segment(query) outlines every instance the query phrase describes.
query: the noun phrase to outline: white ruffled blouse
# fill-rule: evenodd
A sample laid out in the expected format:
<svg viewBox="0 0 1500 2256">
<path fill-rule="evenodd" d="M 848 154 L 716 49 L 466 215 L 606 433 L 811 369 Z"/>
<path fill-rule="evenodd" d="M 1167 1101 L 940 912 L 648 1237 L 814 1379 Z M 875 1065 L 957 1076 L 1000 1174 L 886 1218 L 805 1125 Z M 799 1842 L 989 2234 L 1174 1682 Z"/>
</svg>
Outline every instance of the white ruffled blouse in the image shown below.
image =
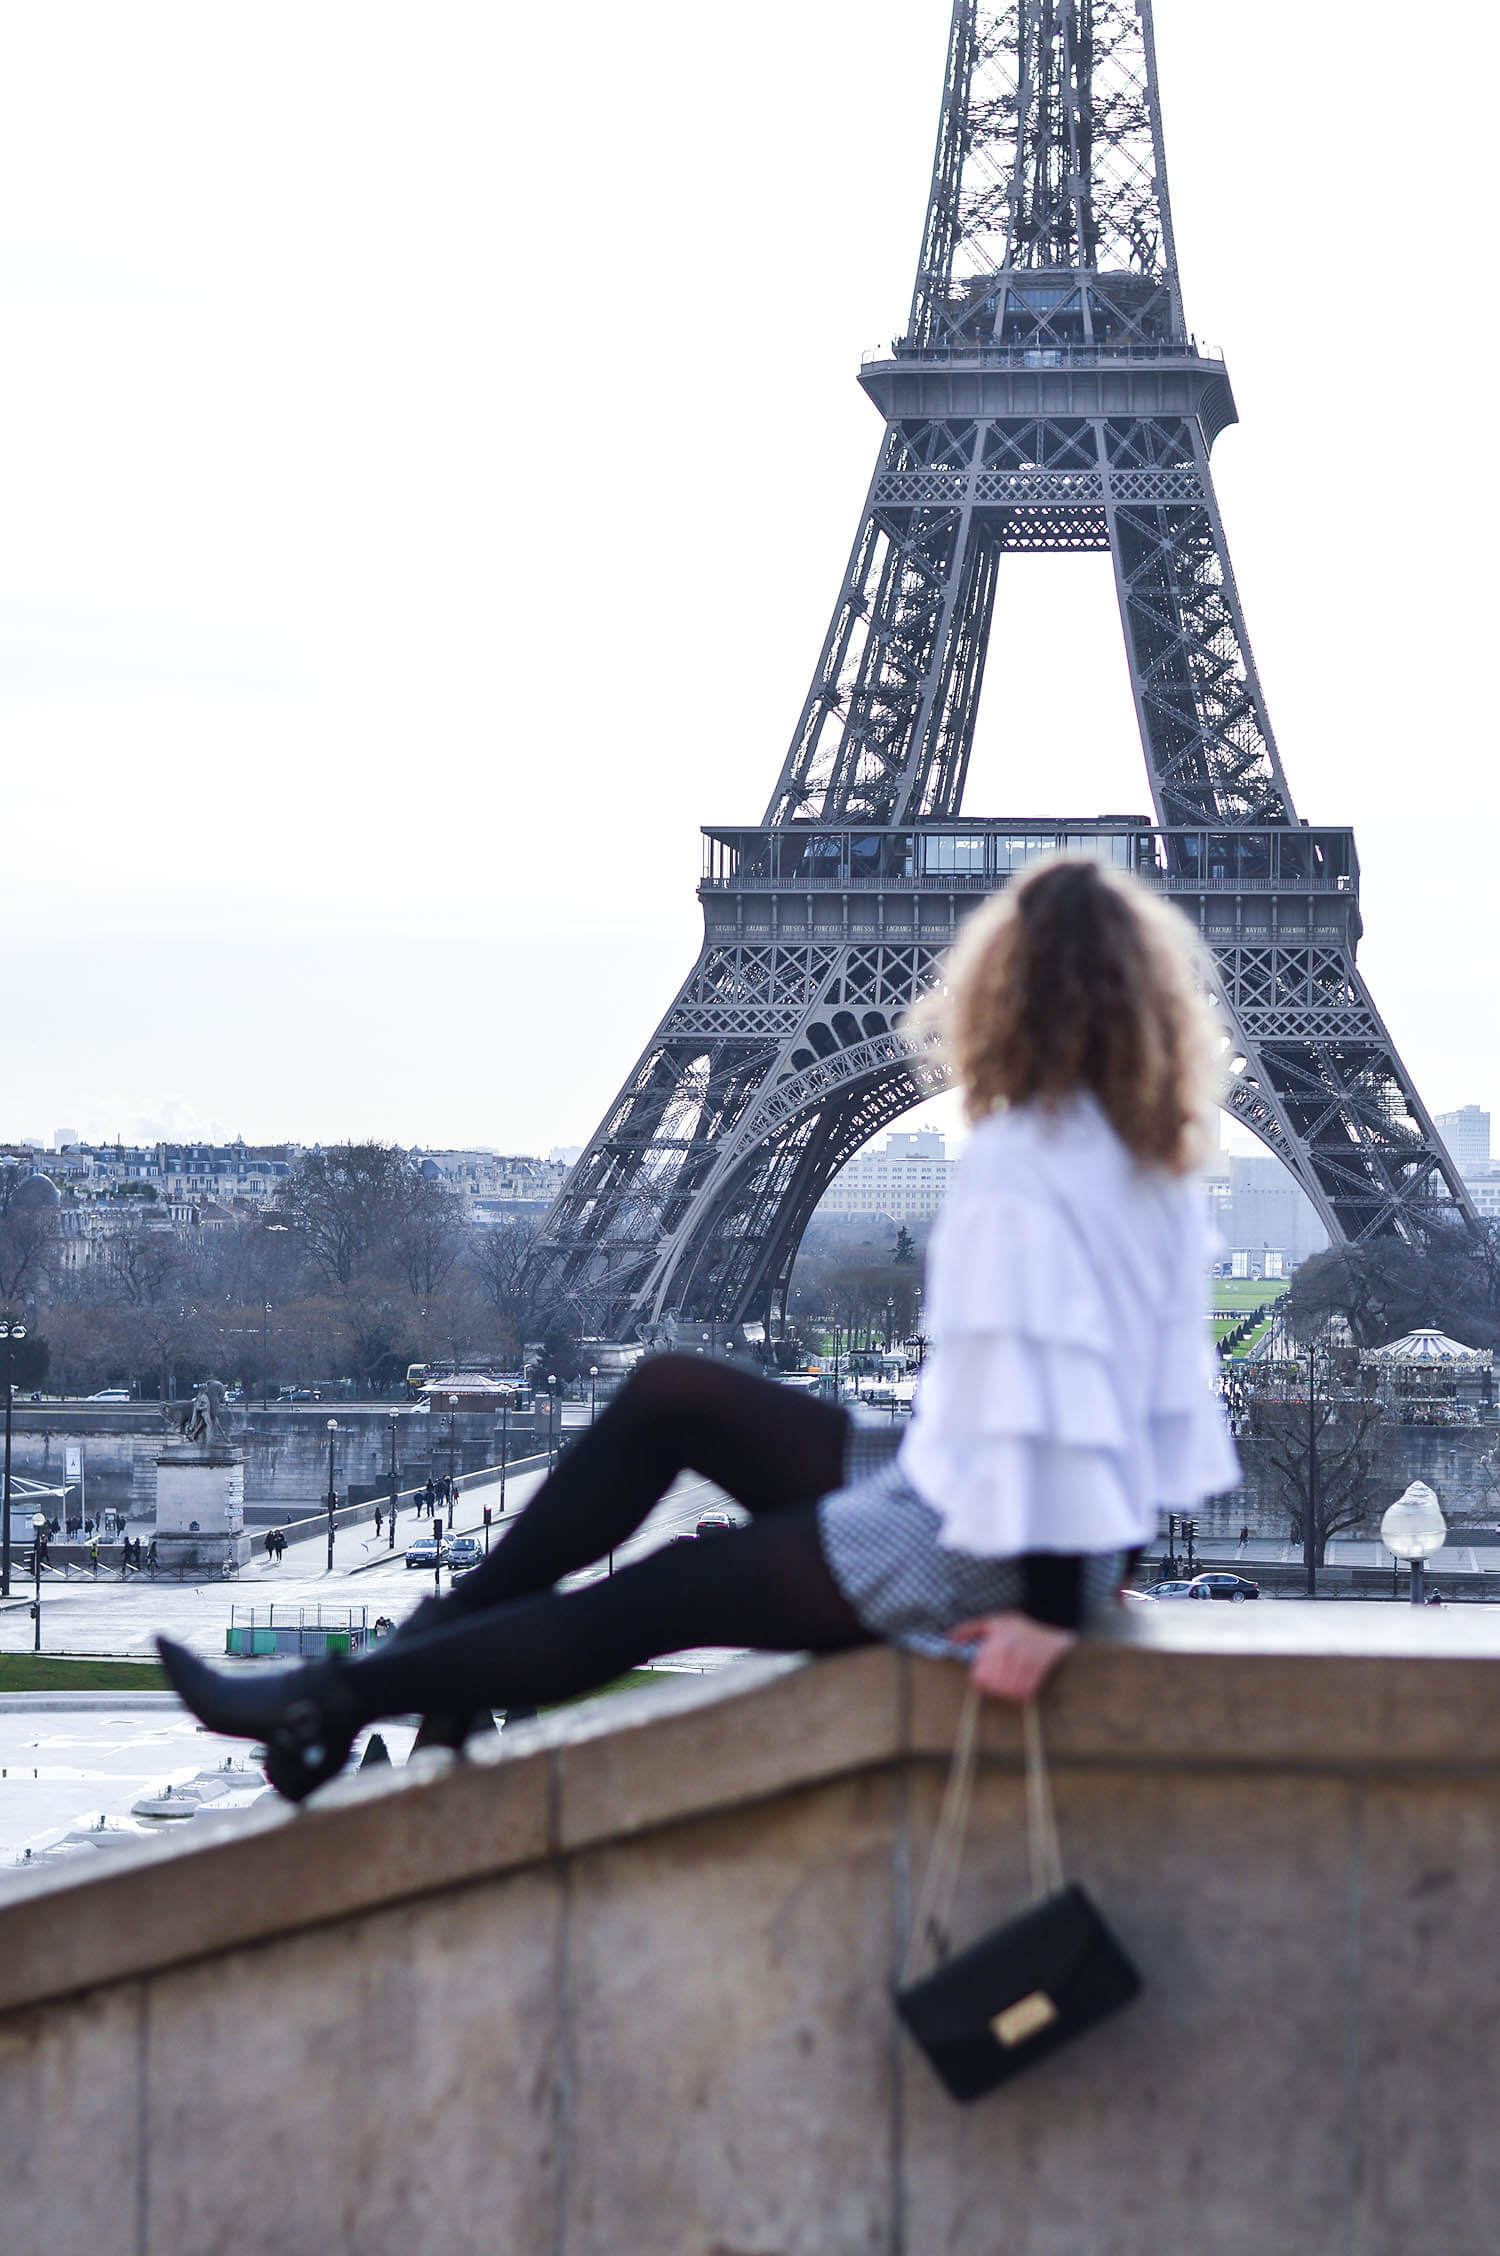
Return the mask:
<svg viewBox="0 0 1500 2256">
<path fill-rule="evenodd" d="M 1051 1112 L 1032 1104 L 990 1116 L 974 1131 L 931 1239 L 923 1323 L 931 1345 L 899 1463 L 916 1490 L 940 1515 L 945 1546 L 990 1556 L 1131 1549 L 1155 1536 L 1159 1509 L 1189 1508 L 1239 1483 L 1240 1471 L 1217 1396 L 1205 1311 L 1210 1228 L 1200 1181 L 1136 1163 L 1093 1098 L 1079 1095 Z"/>
</svg>

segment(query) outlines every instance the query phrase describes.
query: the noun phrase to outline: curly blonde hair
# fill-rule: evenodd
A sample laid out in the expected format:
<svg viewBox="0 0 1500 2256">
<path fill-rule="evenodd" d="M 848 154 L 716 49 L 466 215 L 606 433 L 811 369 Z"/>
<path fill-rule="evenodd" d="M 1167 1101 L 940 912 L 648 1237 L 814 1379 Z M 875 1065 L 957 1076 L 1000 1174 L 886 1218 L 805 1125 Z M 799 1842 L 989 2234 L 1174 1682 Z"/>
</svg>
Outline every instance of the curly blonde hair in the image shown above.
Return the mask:
<svg viewBox="0 0 1500 2256">
<path fill-rule="evenodd" d="M 1182 914 L 1132 879 L 1088 858 L 1058 855 L 1050 857 L 972 915 L 947 959 L 939 989 L 919 1003 L 908 1022 L 915 1032 L 939 1035 L 961 1085 L 968 1119 L 975 1122 L 1005 1104 L 1054 1105 L 1079 1089 L 1090 1091 L 1135 1159 L 1183 1175 L 1201 1161 L 1211 1110 L 1223 1087 L 1221 1045 L 1205 990 L 1206 961 L 1195 933 Z"/>
</svg>

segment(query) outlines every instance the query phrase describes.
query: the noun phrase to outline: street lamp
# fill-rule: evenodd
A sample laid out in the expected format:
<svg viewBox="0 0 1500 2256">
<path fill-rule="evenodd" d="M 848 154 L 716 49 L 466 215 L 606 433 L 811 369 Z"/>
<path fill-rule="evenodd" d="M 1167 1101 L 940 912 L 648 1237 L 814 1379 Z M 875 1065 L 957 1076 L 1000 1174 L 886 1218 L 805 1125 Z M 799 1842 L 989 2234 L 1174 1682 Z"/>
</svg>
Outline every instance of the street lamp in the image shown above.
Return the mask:
<svg viewBox="0 0 1500 2256">
<path fill-rule="evenodd" d="M 456 1416 L 459 1397 L 451 1392 L 448 1396 L 449 1412 L 449 1461 L 447 1491 L 447 1530 L 450 1535 L 453 1531 L 454 1503 L 455 1445 Z"/>
<path fill-rule="evenodd" d="M 45 1514 L 38 1512 L 32 1517 L 33 1539 L 34 1598 L 32 1612 L 35 1626 L 34 1637 L 34 1651 L 41 1652 L 41 1568 L 44 1542 L 49 1524 Z"/>
<path fill-rule="evenodd" d="M 1304 1523 L 1303 1554 L 1306 1592 L 1309 1597 L 1316 1597 L 1318 1452 L 1317 1399 L 1317 1364 L 1320 1353 L 1324 1359 L 1324 1377 L 1326 1382 L 1328 1367 L 1327 1350 L 1310 1341 L 1308 1346 L 1307 1507 Z M 1330 1409 L 1328 1422 L 1333 1423 L 1334 1412 Z"/>
<path fill-rule="evenodd" d="M 1423 1602 L 1425 1560 L 1443 1548 L 1447 1527 L 1435 1492 L 1426 1484 L 1417 1480 L 1386 1510 L 1381 1523 L 1381 1538 L 1395 1558 L 1409 1561 L 1411 1572 L 1411 1603 Z"/>
<path fill-rule="evenodd" d="M 549 1404 L 548 1449 L 548 1467 L 549 1473 L 554 1469 L 556 1460 L 556 1449 L 557 1379 L 556 1374 L 549 1374 L 547 1380 Z"/>
<path fill-rule="evenodd" d="M 328 1467 L 327 1522 L 327 1571 L 331 1573 L 334 1565 L 335 1515 L 337 1507 L 337 1497 L 335 1485 L 335 1439 L 338 1429 L 338 1422 L 331 1417 L 327 1422 L 329 1461 Z"/>
<path fill-rule="evenodd" d="M 270 1319 L 273 1312 L 272 1304 L 268 1300 L 263 1304 L 262 1409 L 266 1410 L 268 1406 L 268 1347 Z"/>
<path fill-rule="evenodd" d="M 590 1366 L 589 1372 L 590 1382 L 590 1426 L 592 1427 L 595 1421 L 597 1379 L 599 1374 L 597 1366 Z"/>
<path fill-rule="evenodd" d="M 398 1411 L 393 1410 L 388 1413 L 389 1419 L 390 1446 L 389 1479 L 389 1522 L 388 1549 L 393 1549 L 397 1514 L 398 1484 L 396 1453 Z"/>
<path fill-rule="evenodd" d="M 0 1340 L 5 1344 L 5 1379 L 3 1489 L 3 1527 L 0 1531 L 0 1597 L 10 1596 L 11 1562 L 12 1423 L 13 1366 L 15 1344 L 26 1337 L 26 1327 L 23 1321 L 0 1318 Z"/>
</svg>

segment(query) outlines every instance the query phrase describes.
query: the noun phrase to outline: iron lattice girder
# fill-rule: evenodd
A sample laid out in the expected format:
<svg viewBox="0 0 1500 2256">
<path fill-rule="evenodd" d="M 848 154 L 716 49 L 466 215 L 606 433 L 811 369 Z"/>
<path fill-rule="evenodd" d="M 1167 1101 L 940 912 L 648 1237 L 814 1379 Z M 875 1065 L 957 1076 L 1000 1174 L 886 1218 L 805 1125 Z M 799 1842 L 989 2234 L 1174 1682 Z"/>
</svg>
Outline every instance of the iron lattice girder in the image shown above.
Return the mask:
<svg viewBox="0 0 1500 2256">
<path fill-rule="evenodd" d="M 1161 149 L 1149 9 L 1121 0 L 957 0 L 952 20 L 938 138 L 908 333 L 912 344 L 928 348 L 1013 326 L 1025 333 L 1057 318 L 1061 307 L 1023 288 L 1029 271 L 1092 271 L 1073 317 L 1084 334 L 1147 334 L 1176 313 L 1175 263 Z"/>
<path fill-rule="evenodd" d="M 1453 1193 L 1419 1104 L 1357 973 L 1358 869 L 1351 832 L 1276 825 L 1211 831 L 1116 822 L 997 821 L 804 833 L 771 827 L 706 833 L 704 950 L 610 1126 L 580 1164 L 549 1224 L 545 1249 L 594 1322 L 614 1329 L 657 1322 L 674 1310 L 732 1324 L 781 1284 L 809 1213 L 844 1159 L 883 1122 L 946 1084 L 942 1063 L 903 1031 L 904 1014 L 938 976 L 944 953 L 973 905 L 1048 852 L 1090 851 L 1172 897 L 1195 919 L 1213 955 L 1228 1044 L 1239 1065 L 1230 1107 L 1295 1172 L 1333 1232 L 1349 1240 L 1420 1227 Z M 600 1171 L 624 1162 L 638 1171 L 633 1196 L 598 1205 Z M 661 1103 L 663 1060 L 677 1079 Z M 668 1118 L 691 1132 L 667 1135 Z"/>
<path fill-rule="evenodd" d="M 891 422 L 822 655 L 765 821 L 901 821 L 958 810 L 970 756 L 1001 553 L 1007 550 L 1111 550 L 1154 797 L 1164 819 L 1263 822 L 1292 816 L 1226 561 L 1208 465 L 1208 427 L 1226 418 L 1221 370 L 1180 353 L 1175 367 L 1117 371 L 1113 414 L 1052 412 L 901 417 Z M 1035 383 L 1011 370 L 981 370 L 975 404 L 985 410 L 1014 410 Z M 1076 371 L 1057 394 L 1057 406 L 1075 406 Z M 901 406 L 902 383 L 893 377 L 886 412 Z M 1100 407 L 1098 368 L 1084 406 Z"/>
<path fill-rule="evenodd" d="M 1188 339 L 1177 282 L 1148 0 L 955 0 L 937 148 L 908 334 L 859 379 L 887 428 L 815 675 L 760 831 L 710 833 L 702 956 L 543 1225 L 539 1277 L 592 1328 L 619 1331 L 675 1308 L 728 1322 L 770 1304 L 820 1190 L 859 1143 L 944 1079 L 936 1058 L 914 1049 L 899 1023 L 970 907 L 1042 850 L 1103 851 L 1178 897 L 1205 934 L 1235 1070 L 1229 1106 L 1298 1176 L 1336 1240 L 1421 1232 L 1435 1214 L 1473 1209 L 1357 973 L 1357 874 L 1350 835 L 1298 825 L 1263 703 L 1209 471 L 1209 450 L 1236 414 L 1224 366 Z M 959 820 L 1001 559 L 1008 551 L 1109 551 L 1157 824 L 972 824 Z"/>
</svg>

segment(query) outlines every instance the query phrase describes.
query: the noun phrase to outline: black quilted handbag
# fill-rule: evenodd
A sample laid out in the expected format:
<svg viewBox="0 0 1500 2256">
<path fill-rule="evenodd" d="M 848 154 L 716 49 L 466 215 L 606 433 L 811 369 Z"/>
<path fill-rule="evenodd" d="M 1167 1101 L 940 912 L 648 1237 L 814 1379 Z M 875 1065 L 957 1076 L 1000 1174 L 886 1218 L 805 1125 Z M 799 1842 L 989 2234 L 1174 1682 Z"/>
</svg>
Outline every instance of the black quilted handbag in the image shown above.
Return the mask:
<svg viewBox="0 0 1500 2256">
<path fill-rule="evenodd" d="M 972 1796 L 980 1696 L 971 1682 L 961 1716 L 949 1781 L 913 1931 L 905 1978 L 896 1995 L 897 2012 L 955 2100 L 972 2101 L 1039 2061 L 1136 1996 L 1141 1986 L 1138 1973 L 1087 1893 L 1079 1885 L 1065 1885 L 1038 1714 L 1034 1702 L 1024 1710 L 1028 1827 L 1034 1901 L 1033 1907 L 951 1958 L 948 1925 Z M 912 1980 L 912 1960 L 925 1948 L 936 1962 L 934 1970 Z"/>
</svg>

